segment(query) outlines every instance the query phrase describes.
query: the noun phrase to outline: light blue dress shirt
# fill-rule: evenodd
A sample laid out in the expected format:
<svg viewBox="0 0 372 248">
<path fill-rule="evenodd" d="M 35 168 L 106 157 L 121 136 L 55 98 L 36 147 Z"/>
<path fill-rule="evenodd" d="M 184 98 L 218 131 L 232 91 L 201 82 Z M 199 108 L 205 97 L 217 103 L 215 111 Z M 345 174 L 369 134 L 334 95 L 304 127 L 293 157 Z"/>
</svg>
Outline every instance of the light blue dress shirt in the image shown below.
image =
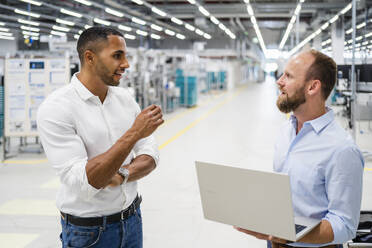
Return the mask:
<svg viewBox="0 0 372 248">
<path fill-rule="evenodd" d="M 297 123 L 296 117 L 292 116 L 282 129 L 275 147 L 274 162 L 274 171 L 289 174 L 294 212 L 295 216 L 302 216 L 328 220 L 332 226 L 334 237 L 332 244 L 342 244 L 354 237 L 359 221 L 362 192 L 362 183 L 364 162 L 362 154 L 348 133 L 335 121 L 333 111 L 327 107 L 327 113 L 316 119 L 304 123 L 300 132 L 296 135 Z M 311 244 L 293 243 L 294 246 L 301 246 L 314 247 Z"/>
</svg>

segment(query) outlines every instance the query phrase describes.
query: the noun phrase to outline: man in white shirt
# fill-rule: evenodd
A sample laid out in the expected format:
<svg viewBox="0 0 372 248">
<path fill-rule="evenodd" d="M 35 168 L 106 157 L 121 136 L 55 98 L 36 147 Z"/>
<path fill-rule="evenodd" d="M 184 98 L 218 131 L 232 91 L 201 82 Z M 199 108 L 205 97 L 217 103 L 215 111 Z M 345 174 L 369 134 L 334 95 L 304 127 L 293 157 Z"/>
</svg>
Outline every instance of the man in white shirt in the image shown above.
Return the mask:
<svg viewBox="0 0 372 248">
<path fill-rule="evenodd" d="M 157 147 L 152 134 L 163 122 L 161 109 L 153 104 L 141 112 L 138 105 L 125 88 L 116 87 L 122 75 L 129 66 L 126 56 L 126 44 L 122 34 L 115 29 L 104 27 L 93 27 L 86 30 L 81 34 L 77 44 L 77 48 L 81 64 L 81 71 L 73 75 L 70 84 L 52 93 L 39 108 L 37 120 L 39 134 L 48 159 L 59 175 L 62 184 L 57 196 L 57 206 L 61 213 L 62 234 L 61 232 L 62 247 L 142 247 L 142 222 L 140 208 L 141 197 L 137 195 L 137 181 L 148 174 L 155 168 L 159 158 Z"/>
</svg>

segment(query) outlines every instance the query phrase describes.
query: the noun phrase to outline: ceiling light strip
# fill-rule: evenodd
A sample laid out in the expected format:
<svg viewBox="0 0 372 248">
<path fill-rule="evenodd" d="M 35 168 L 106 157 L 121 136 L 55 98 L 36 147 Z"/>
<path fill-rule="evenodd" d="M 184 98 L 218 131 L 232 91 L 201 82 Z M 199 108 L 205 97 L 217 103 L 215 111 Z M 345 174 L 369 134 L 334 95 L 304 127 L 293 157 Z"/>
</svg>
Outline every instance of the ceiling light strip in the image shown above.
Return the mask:
<svg viewBox="0 0 372 248">
<path fill-rule="evenodd" d="M 298 17 L 299 19 L 299 14 L 301 10 L 302 4 L 304 1 L 298 3 L 293 15 L 290 21 L 289 25 L 288 25 L 283 37 L 279 45 L 279 50 L 282 50 L 290 34 L 295 22 Z"/>
<path fill-rule="evenodd" d="M 323 29 L 321 28 L 311 34 L 307 37 L 295 47 L 291 50 L 290 49 L 289 55 L 293 55 L 296 52 L 306 44 L 320 34 Z M 338 13 L 328 21 L 329 23 L 330 24 L 336 21 L 339 17 L 339 16 L 344 14 L 348 12 L 352 7 L 352 3 L 350 3 L 347 5 Z"/>
</svg>

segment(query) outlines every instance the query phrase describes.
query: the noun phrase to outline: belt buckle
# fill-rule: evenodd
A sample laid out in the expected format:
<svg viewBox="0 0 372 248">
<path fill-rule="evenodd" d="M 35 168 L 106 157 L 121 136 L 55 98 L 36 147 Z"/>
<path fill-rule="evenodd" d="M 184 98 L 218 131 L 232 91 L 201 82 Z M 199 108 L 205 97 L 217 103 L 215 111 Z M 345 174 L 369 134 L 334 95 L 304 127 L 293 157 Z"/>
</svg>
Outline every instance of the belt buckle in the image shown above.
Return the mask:
<svg viewBox="0 0 372 248">
<path fill-rule="evenodd" d="M 124 220 L 124 212 L 126 211 L 122 210 L 120 214 L 121 216 L 121 220 Z"/>
</svg>

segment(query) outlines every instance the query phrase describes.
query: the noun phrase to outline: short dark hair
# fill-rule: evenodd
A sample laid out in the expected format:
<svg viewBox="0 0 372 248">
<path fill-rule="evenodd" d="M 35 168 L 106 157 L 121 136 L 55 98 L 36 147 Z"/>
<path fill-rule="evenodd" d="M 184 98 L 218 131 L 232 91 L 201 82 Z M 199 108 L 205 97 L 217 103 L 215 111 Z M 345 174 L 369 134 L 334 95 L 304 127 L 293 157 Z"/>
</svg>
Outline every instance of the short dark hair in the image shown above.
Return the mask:
<svg viewBox="0 0 372 248">
<path fill-rule="evenodd" d="M 322 94 L 325 100 L 327 99 L 335 85 L 336 81 L 337 70 L 337 66 L 334 60 L 328 56 L 312 48 L 309 52 L 315 59 L 307 72 L 305 81 L 314 80 L 318 80 L 321 82 L 321 86 Z"/>
<path fill-rule="evenodd" d="M 100 46 L 96 44 L 103 41 L 107 41 L 109 35 L 117 35 L 123 37 L 124 37 L 122 33 L 121 33 L 115 29 L 108 27 L 106 27 L 94 26 L 83 31 L 78 40 L 77 45 L 77 50 L 81 64 L 82 66 L 84 63 L 84 52 L 87 50 L 91 50 L 97 54 L 100 50 Z"/>
</svg>

